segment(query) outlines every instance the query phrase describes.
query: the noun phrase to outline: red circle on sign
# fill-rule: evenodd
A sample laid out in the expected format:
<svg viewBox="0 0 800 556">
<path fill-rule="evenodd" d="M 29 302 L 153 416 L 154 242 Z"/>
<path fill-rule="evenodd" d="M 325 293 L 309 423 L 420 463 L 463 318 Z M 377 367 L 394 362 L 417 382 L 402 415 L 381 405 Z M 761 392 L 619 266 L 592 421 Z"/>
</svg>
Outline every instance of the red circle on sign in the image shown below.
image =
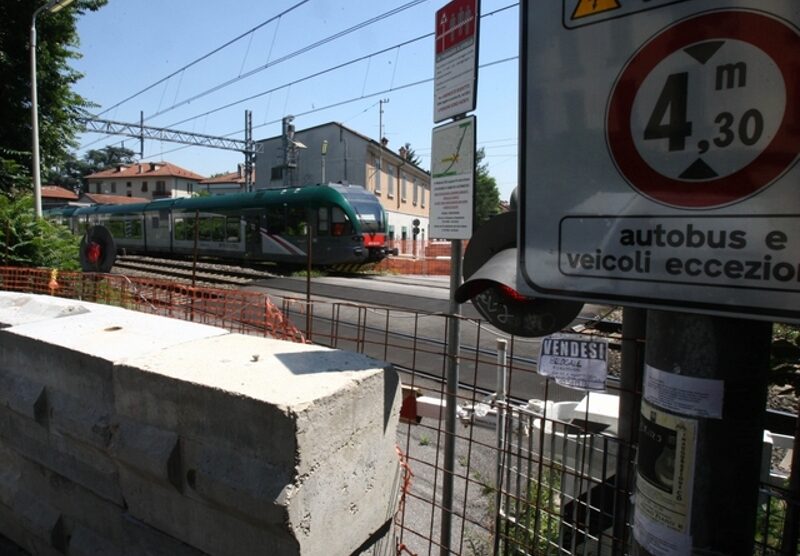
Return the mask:
<svg viewBox="0 0 800 556">
<path fill-rule="evenodd" d="M 800 145 L 800 81 L 795 74 L 800 43 L 800 35 L 785 23 L 766 15 L 749 11 L 734 10 L 708 13 L 682 21 L 664 30 L 636 52 L 617 79 L 610 98 L 607 115 L 607 139 L 612 158 L 623 177 L 637 190 L 656 201 L 680 207 L 701 208 L 723 205 L 744 199 L 770 184 L 787 170 L 796 159 Z M 660 62 L 673 53 L 694 44 L 713 39 L 734 39 L 754 45 L 768 55 L 778 67 L 783 77 L 786 89 L 786 106 L 780 126 L 769 145 L 748 165 L 726 176 L 705 181 L 687 181 L 670 178 L 654 170 L 641 156 L 635 144 L 631 129 L 632 109 L 637 92 L 650 73 Z"/>
</svg>

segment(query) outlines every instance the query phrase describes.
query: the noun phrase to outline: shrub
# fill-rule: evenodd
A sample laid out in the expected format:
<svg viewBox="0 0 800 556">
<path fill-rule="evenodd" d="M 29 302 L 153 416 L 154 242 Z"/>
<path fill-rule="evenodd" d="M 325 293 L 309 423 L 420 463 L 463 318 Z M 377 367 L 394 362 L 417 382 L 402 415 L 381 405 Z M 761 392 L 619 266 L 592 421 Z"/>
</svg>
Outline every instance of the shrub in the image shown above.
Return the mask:
<svg viewBox="0 0 800 556">
<path fill-rule="evenodd" d="M 79 270 L 79 239 L 65 227 L 34 216 L 33 196 L 26 196 L 19 199 L 10 199 L 0 194 L 0 264 L 8 266 L 44 267 L 65 270 Z"/>
</svg>

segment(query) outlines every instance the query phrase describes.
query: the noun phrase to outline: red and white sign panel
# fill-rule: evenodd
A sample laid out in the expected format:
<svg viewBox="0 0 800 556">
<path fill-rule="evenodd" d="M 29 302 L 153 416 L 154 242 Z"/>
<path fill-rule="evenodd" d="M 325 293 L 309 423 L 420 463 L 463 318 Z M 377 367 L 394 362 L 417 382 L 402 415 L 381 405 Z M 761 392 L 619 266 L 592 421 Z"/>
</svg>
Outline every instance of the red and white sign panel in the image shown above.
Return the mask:
<svg viewBox="0 0 800 556">
<path fill-rule="evenodd" d="M 521 269 L 529 286 L 541 295 L 776 320 L 800 321 L 800 174 L 800 81 L 796 76 L 800 52 L 800 5 L 794 2 L 718 1 L 711 10 L 704 2 L 652 2 L 645 11 L 625 11 L 625 2 L 562 0 L 558 2 L 526 3 L 523 10 L 523 120 Z M 572 26 L 563 25 L 565 16 L 575 20 Z"/>
<path fill-rule="evenodd" d="M 479 15 L 480 5 L 478 0 L 454 0 L 436 12 L 435 29 L 434 112 L 434 122 L 438 123 L 448 118 L 465 114 L 475 109 L 476 97 Z"/>
</svg>

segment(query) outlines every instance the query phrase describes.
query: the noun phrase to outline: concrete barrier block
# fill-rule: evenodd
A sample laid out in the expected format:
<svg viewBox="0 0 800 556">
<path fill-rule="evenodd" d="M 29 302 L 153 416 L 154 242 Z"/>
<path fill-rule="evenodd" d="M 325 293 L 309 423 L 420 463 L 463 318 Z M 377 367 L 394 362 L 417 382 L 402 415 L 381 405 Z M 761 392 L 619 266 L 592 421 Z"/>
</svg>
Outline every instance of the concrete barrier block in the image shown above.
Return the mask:
<svg viewBox="0 0 800 556">
<path fill-rule="evenodd" d="M 277 467 L 228 449 L 224 449 L 214 445 L 183 439 L 182 448 L 186 480 L 184 495 L 237 516 L 241 519 L 255 523 L 272 524 L 286 521 L 287 515 L 284 495 L 287 486 L 291 484 L 295 477 L 294 468 L 290 466 Z"/>
<path fill-rule="evenodd" d="M 298 469 L 301 473 L 287 497 L 287 504 L 290 514 L 289 523 L 293 526 L 302 546 L 311 554 L 324 553 L 351 554 L 367 539 L 344 535 L 331 537 L 327 532 L 338 529 L 344 521 L 355 530 L 374 533 L 390 522 L 396 509 L 400 467 L 395 447 L 401 400 L 397 376 L 393 371 L 362 380 L 353 391 L 330 397 L 308 408 L 298 415 Z M 328 425 L 330 430 L 325 441 L 320 440 L 323 425 Z"/>
<path fill-rule="evenodd" d="M 274 555 L 299 554 L 298 545 L 284 524 L 275 524 L 270 527 L 251 524 L 225 512 L 183 496 L 175 490 L 151 481 L 123 466 L 119 472 L 129 515 L 143 523 L 173 537 L 180 539 L 196 549 L 215 555 L 264 554 Z"/>
<path fill-rule="evenodd" d="M 179 540 L 141 522 L 126 513 L 123 519 L 123 525 L 125 537 L 122 551 L 117 553 L 123 556 L 207 556 L 207 553 L 197 549 Z"/>
<path fill-rule="evenodd" d="M 153 352 L 188 341 L 228 334 L 226 330 L 216 327 L 183 321 L 104 305 L 90 304 L 90 311 L 63 319 L 51 319 L 15 326 L 4 331 L 33 339 L 52 343 L 53 345 L 109 361 L 117 361 Z"/>
<path fill-rule="evenodd" d="M 176 433 L 128 420 L 122 420 L 110 446 L 112 457 L 119 462 L 144 475 L 150 480 L 158 482 L 164 485 L 170 485 L 178 490 L 183 490 L 183 476 L 179 438 Z"/>
<path fill-rule="evenodd" d="M 64 392 L 78 399 L 91 400 L 96 404 L 111 406 L 113 402 L 113 389 L 111 383 L 112 363 L 80 352 L 62 348 L 47 341 L 31 338 L 17 333 L 15 328 L 0 330 L 0 368 L 6 371 L 43 385 L 47 389 Z M 69 373 L 60 371 L 69 368 Z"/>
<path fill-rule="evenodd" d="M 123 503 L 116 466 L 107 454 L 83 444 L 72 441 L 67 437 L 55 434 L 49 434 L 48 431 L 34 422 L 0 406 L 0 442 L 10 449 L 75 482 L 121 507 Z"/>
<path fill-rule="evenodd" d="M 25 529 L 20 522 L 12 509 L 1 503 L 0 504 L 0 532 L 28 554 L 40 556 L 63 556 L 63 553 L 54 548 L 49 542 L 40 539 Z"/>
<path fill-rule="evenodd" d="M 90 311 L 93 304 L 49 296 L 0 291 L 0 328 L 20 325 L 39 321 L 72 316 Z"/>
<path fill-rule="evenodd" d="M 0 366 L 39 382 L 49 388 L 63 391 L 77 398 L 97 400 L 111 404 L 110 363 L 160 350 L 183 342 L 227 334 L 224 329 L 125 310 L 120 308 L 86 303 L 87 311 L 67 317 L 39 320 L 3 329 L 0 334 Z M 46 303 L 57 298 L 38 296 L 37 302 Z M 53 373 L 56 368 L 71 368 L 71 373 Z M 0 305 L 0 322 L 9 318 Z M 27 294 L 16 294 L 25 298 Z"/>
<path fill-rule="evenodd" d="M 255 505 L 259 497 L 279 493 L 272 503 L 285 508 L 288 519 L 275 524 L 288 527 L 298 545 L 288 547 L 303 554 L 349 554 L 390 520 L 399 466 L 394 446 L 400 403 L 398 376 L 384 363 L 350 352 L 236 335 L 231 335 L 173 347 L 153 356 L 132 359 L 115 368 L 115 391 L 121 411 L 135 418 L 160 418 L 153 410 L 135 405 L 134 400 L 146 398 L 156 407 L 166 407 L 186 445 L 209 445 L 264 462 L 274 468 L 290 469 L 293 475 L 281 490 L 279 483 L 265 484 L 257 474 L 236 474 L 228 463 L 210 458 L 204 466 L 194 464 L 195 454 L 184 453 L 187 474 L 193 470 L 186 493 L 227 508 L 238 490 Z M 357 534 L 331 536 L 329 532 L 340 529 L 344 523 Z M 160 427 L 171 422 L 158 421 Z"/>
<path fill-rule="evenodd" d="M 0 452 L 0 464 L 14 470 L 13 484 L 24 489 L 39 500 L 47 500 L 49 504 L 60 511 L 68 524 L 79 525 L 90 528 L 103 537 L 120 544 L 123 540 L 122 521 L 123 508 L 106 500 L 63 476 L 12 452 L 6 450 Z M 3 496 L 3 475 L 0 471 L 0 501 Z"/>
<path fill-rule="evenodd" d="M 43 385 L 26 378 L 0 369 L 0 406 L 4 406 L 21 415 L 46 426 L 48 413 L 47 408 L 47 401 Z"/>
<path fill-rule="evenodd" d="M 47 423 L 51 432 L 68 436 L 75 440 L 89 445 L 99 450 L 107 449 L 112 437 L 118 426 L 113 411 L 113 405 L 96 403 L 92 400 L 78 399 L 58 391 L 51 390 L 46 395 L 48 410 Z"/>
<path fill-rule="evenodd" d="M 58 509 L 43 501 L 19 487 L 15 493 L 10 508 L 16 521 L 28 532 L 51 546 L 55 549 L 62 552 L 66 549 L 66 533 L 61 513 Z"/>
<path fill-rule="evenodd" d="M 212 440 L 277 465 L 294 462 L 295 434 L 293 424 L 296 414 L 307 406 L 389 368 L 387 364 L 358 354 L 315 346 L 232 334 L 176 346 L 159 353 L 128 360 L 116 368 L 114 387 L 118 412 L 122 415 L 166 429 L 175 426 L 182 437 Z M 157 407 L 162 407 L 164 414 L 159 414 Z"/>
<path fill-rule="evenodd" d="M 116 544 L 109 540 L 103 537 L 87 527 L 79 525 L 74 527 L 71 533 L 66 553 L 69 556 L 106 556 L 123 553 L 123 548 L 121 544 Z"/>
</svg>

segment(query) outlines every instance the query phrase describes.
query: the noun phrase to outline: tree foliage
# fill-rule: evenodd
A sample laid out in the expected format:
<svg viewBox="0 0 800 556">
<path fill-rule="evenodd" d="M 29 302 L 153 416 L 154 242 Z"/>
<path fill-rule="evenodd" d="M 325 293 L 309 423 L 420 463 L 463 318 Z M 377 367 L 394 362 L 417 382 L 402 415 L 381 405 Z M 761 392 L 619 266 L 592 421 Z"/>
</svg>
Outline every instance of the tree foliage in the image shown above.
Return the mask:
<svg viewBox="0 0 800 556">
<path fill-rule="evenodd" d="M 65 227 L 34 216 L 32 196 L 28 195 L 16 200 L 0 195 L 0 261 L 7 266 L 44 267 L 66 270 L 77 270 L 79 266 L 78 258 L 79 240 Z"/>
<path fill-rule="evenodd" d="M 87 11 L 95 11 L 108 0 L 76 0 L 73 4 L 56 13 L 41 13 L 37 18 L 37 79 L 41 162 L 45 171 L 66 159 L 69 149 L 74 146 L 79 127 L 76 118 L 84 114 L 91 104 L 72 90 L 72 86 L 81 78 L 81 74 L 69 66 L 70 60 L 79 58 L 76 16 Z M 32 131 L 31 115 L 30 46 L 29 35 L 34 11 L 45 4 L 45 0 L 3 0 L 0 5 L 0 119 L 0 192 L 11 194 L 18 190 L 31 188 L 30 178 Z"/>
<path fill-rule="evenodd" d="M 484 163 L 485 155 L 485 150 L 482 148 L 476 152 L 476 179 L 475 212 L 476 226 L 482 225 L 494 215 L 500 213 L 500 195 L 495 178 L 489 174 L 488 163 Z"/>
<path fill-rule="evenodd" d="M 422 161 L 413 148 L 409 142 L 406 142 L 401 150 L 401 153 L 404 160 L 419 167 Z"/>
<path fill-rule="evenodd" d="M 68 155 L 64 161 L 56 166 L 49 178 L 48 182 L 76 191 L 87 191 L 85 177 L 90 174 L 113 167 L 119 164 L 129 164 L 135 162 L 133 150 L 122 147 L 118 147 L 109 145 L 101 149 L 93 149 L 88 151 L 82 159 L 76 159 L 73 154 Z"/>
</svg>

